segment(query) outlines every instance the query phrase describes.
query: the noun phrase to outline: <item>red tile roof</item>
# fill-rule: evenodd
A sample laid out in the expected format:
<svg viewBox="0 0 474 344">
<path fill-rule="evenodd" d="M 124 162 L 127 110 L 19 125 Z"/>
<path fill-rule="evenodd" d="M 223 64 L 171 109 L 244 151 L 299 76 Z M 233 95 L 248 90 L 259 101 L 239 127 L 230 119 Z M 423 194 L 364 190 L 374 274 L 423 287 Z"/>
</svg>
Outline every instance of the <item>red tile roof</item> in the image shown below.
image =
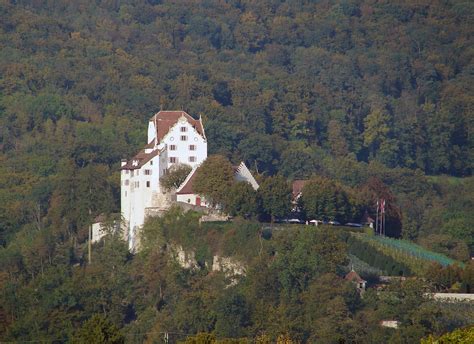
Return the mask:
<svg viewBox="0 0 474 344">
<path fill-rule="evenodd" d="M 292 190 L 293 198 L 295 198 L 301 193 L 304 186 L 308 181 L 309 180 L 294 180 L 292 184 Z"/>
<path fill-rule="evenodd" d="M 132 158 L 123 166 L 122 165 L 121 170 L 127 169 L 130 170 L 139 169 L 154 157 L 158 155 L 159 155 L 160 151 L 157 149 L 149 153 L 146 153 L 145 150 L 142 150 L 138 153 Z M 138 164 L 134 165 L 132 161 L 138 161 Z"/>
<path fill-rule="evenodd" d="M 145 150 L 147 148 L 154 148 L 155 146 L 155 140 L 154 138 L 151 142 L 144 146 Z"/>
<path fill-rule="evenodd" d="M 354 282 L 360 283 L 367 282 L 361 278 L 354 270 L 353 270 L 349 272 L 344 278 L 349 281 Z"/>
<path fill-rule="evenodd" d="M 178 121 L 183 115 L 187 120 L 201 136 L 205 137 L 205 135 L 201 120 L 197 120 L 192 117 L 184 111 L 160 111 L 150 119 L 151 123 L 156 121 L 157 125 L 157 132 L 158 142 L 160 142 L 169 131 Z"/>
<path fill-rule="evenodd" d="M 184 194 L 194 194 L 193 188 L 193 184 L 197 174 L 196 172 L 198 169 L 196 168 L 192 170 L 186 179 L 183 183 L 178 189 L 176 193 L 177 194 L 181 195 Z"/>
</svg>

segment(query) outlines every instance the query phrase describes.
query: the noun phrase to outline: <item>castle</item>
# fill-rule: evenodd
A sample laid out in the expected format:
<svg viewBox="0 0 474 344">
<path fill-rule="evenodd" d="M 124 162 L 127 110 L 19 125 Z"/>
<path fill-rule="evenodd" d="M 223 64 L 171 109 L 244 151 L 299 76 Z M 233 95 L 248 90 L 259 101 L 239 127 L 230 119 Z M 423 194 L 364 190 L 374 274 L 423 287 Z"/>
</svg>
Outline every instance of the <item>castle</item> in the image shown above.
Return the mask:
<svg viewBox="0 0 474 344">
<path fill-rule="evenodd" d="M 149 120 L 147 144 L 133 158 L 121 161 L 121 212 L 123 219 L 124 235 L 132 252 L 138 248 L 139 232 L 147 217 L 159 215 L 168 209 L 173 202 L 198 207 L 207 207 L 208 205 L 205 199 L 193 191 L 193 183 L 198 167 L 207 157 L 207 140 L 201 118 L 196 120 L 184 111 L 160 111 Z M 160 180 L 168 171 L 171 166 L 179 163 L 190 165 L 193 169 L 180 187 L 173 193 L 166 192 L 160 185 Z M 258 184 L 243 162 L 238 166 L 234 167 L 234 176 L 237 181 L 249 182 L 256 191 Z"/>
<path fill-rule="evenodd" d="M 122 160 L 121 167 L 121 211 L 125 224 L 125 229 L 129 247 L 133 251 L 137 246 L 137 232 L 144 223 L 148 209 L 166 208 L 168 202 L 164 199 L 160 184 L 160 179 L 173 164 L 182 163 L 188 164 L 195 169 L 200 164 L 207 158 L 207 141 L 201 118 L 196 120 L 184 111 L 160 111 L 149 120 L 147 145 L 137 154 L 129 160 Z"/>
</svg>

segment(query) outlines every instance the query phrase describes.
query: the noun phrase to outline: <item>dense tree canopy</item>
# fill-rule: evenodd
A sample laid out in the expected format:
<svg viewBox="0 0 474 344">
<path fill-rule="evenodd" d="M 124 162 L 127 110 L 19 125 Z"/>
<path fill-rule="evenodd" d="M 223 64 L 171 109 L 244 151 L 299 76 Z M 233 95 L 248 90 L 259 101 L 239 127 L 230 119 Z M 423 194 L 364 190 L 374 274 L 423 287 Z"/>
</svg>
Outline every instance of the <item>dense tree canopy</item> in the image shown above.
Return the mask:
<svg viewBox="0 0 474 344">
<path fill-rule="evenodd" d="M 234 184 L 234 172 L 231 164 L 224 156 L 218 155 L 209 156 L 196 171 L 196 176 L 193 185 L 193 189 L 196 193 L 204 196 L 212 205 L 225 204 L 228 196 L 229 188 Z"/>
<path fill-rule="evenodd" d="M 370 293 L 362 303 L 340 276 L 343 246 L 335 237 L 318 236 L 316 243 L 307 232 L 268 243 L 260 234 L 260 225 L 239 225 L 229 229 L 199 227 L 196 214 L 181 215 L 173 211 L 146 230 L 150 244 L 141 256 L 130 257 L 124 242 L 111 236 L 93 248 L 93 266 L 85 265 L 85 246 L 88 226 L 98 215 L 120 212 L 120 159 L 132 156 L 145 143 L 147 120 L 159 109 L 184 109 L 194 116 L 202 115 L 211 154 L 220 154 L 233 163 L 243 160 L 263 180 L 258 198 L 266 213 L 283 217 L 290 208 L 287 180 L 317 176 L 329 178 L 335 190 L 353 188 L 362 192 L 348 195 L 349 204 L 363 205 L 373 214 L 375 201 L 382 196 L 390 201 L 387 217 L 389 232 L 466 261 L 474 252 L 472 199 L 473 129 L 472 22 L 474 7 L 469 1 L 377 1 L 239 0 L 194 2 L 162 0 L 46 1 L 21 0 L 0 2 L 0 250 L 0 338 L 13 341 L 63 342 L 72 339 L 92 316 L 99 313 L 108 319 L 97 321 L 95 328 L 111 329 L 109 321 L 129 334 L 134 342 L 161 340 L 163 330 L 191 334 L 216 331 L 222 336 L 256 337 L 296 341 L 413 342 L 430 333 L 440 334 L 473 319 L 471 311 L 447 306 L 442 310 L 422 298 L 422 286 L 402 285 L 387 298 Z M 238 251 L 243 237 L 249 250 L 239 255 L 250 259 L 245 282 L 228 290 L 222 274 L 205 274 L 211 255 Z M 202 189 L 215 202 L 226 200 L 230 188 L 238 189 L 230 203 L 236 213 L 247 215 L 254 196 L 247 186 L 234 186 L 229 162 L 209 171 L 218 176 L 219 190 Z M 182 270 L 169 257 L 165 238 L 188 248 L 194 244 L 200 271 Z M 401 331 L 394 337 L 377 325 L 386 315 L 402 315 Z M 458 272 L 436 272 L 433 279 L 440 285 Z M 470 278 L 462 274 L 462 287 L 454 282 L 449 288 L 471 288 Z M 221 246 L 212 241 L 224 231 L 227 239 Z M 233 323 L 218 322 L 217 315 Z"/>
<path fill-rule="evenodd" d="M 259 214 L 259 206 L 257 198 L 257 192 L 253 188 L 248 182 L 234 182 L 234 184 L 229 188 L 225 203 L 226 205 L 226 212 L 233 216 L 238 215 L 247 217 Z"/>
<path fill-rule="evenodd" d="M 192 167 L 186 164 L 175 164 L 169 168 L 166 174 L 160 180 L 160 184 L 165 190 L 169 190 L 176 189 L 183 183 L 191 171 Z"/>
<path fill-rule="evenodd" d="M 307 217 L 314 219 L 335 220 L 345 223 L 353 219 L 354 215 L 352 211 L 353 205 L 350 204 L 349 196 L 345 190 L 339 185 L 328 179 L 315 177 L 306 183 L 302 191 L 301 202 Z"/>
<path fill-rule="evenodd" d="M 261 200 L 263 209 L 268 215 L 270 215 L 273 222 L 277 217 L 281 218 L 289 214 L 291 209 L 291 191 L 287 181 L 281 176 L 267 177 L 261 184 L 258 190 L 259 196 Z"/>
</svg>

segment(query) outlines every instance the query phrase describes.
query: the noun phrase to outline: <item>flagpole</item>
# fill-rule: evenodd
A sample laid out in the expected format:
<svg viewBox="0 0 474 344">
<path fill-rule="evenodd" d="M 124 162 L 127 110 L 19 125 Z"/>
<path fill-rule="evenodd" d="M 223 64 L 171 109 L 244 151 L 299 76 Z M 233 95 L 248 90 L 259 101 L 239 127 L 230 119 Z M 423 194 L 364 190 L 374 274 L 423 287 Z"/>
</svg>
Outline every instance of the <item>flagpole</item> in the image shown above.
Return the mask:
<svg viewBox="0 0 474 344">
<path fill-rule="evenodd" d="M 385 198 L 383 201 L 383 219 L 382 217 L 383 223 L 383 234 L 385 237 L 386 232 L 385 225 Z"/>
<path fill-rule="evenodd" d="M 379 206 L 379 200 L 377 200 L 376 211 L 376 219 L 375 232 L 377 235 L 378 231 L 378 222 Z"/>
</svg>

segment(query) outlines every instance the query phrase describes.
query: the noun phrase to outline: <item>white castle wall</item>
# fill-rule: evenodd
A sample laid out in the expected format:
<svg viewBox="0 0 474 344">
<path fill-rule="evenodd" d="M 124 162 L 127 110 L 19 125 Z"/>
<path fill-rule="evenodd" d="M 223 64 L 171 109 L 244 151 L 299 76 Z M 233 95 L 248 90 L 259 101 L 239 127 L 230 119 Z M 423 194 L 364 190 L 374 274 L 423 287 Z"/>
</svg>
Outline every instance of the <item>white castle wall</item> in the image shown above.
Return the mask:
<svg viewBox="0 0 474 344">
<path fill-rule="evenodd" d="M 159 148 L 160 153 L 138 169 L 121 171 L 121 211 L 124 218 L 130 251 L 136 250 L 138 244 L 138 234 L 139 230 L 144 224 L 147 214 L 156 210 L 161 210 L 166 208 L 170 204 L 163 204 L 163 198 L 159 196 L 162 192 L 160 185 L 160 179 L 171 165 L 170 158 L 176 158 L 176 163 L 186 163 L 193 167 L 197 166 L 207 158 L 207 141 L 187 120 L 185 116 L 182 116 L 163 138 L 157 146 L 145 149 L 145 153 L 150 153 Z M 150 121 L 148 125 L 148 144 L 156 138 L 155 122 Z M 190 150 L 190 145 L 195 145 L 195 150 Z M 151 174 L 145 174 L 145 170 L 151 171 Z M 171 150 L 171 144 L 175 149 Z M 126 164 L 126 162 L 122 162 L 122 166 Z M 189 157 L 193 157 L 193 162 Z M 185 128 L 183 132 L 181 128 Z M 184 136 L 185 140 L 181 137 Z"/>
</svg>

